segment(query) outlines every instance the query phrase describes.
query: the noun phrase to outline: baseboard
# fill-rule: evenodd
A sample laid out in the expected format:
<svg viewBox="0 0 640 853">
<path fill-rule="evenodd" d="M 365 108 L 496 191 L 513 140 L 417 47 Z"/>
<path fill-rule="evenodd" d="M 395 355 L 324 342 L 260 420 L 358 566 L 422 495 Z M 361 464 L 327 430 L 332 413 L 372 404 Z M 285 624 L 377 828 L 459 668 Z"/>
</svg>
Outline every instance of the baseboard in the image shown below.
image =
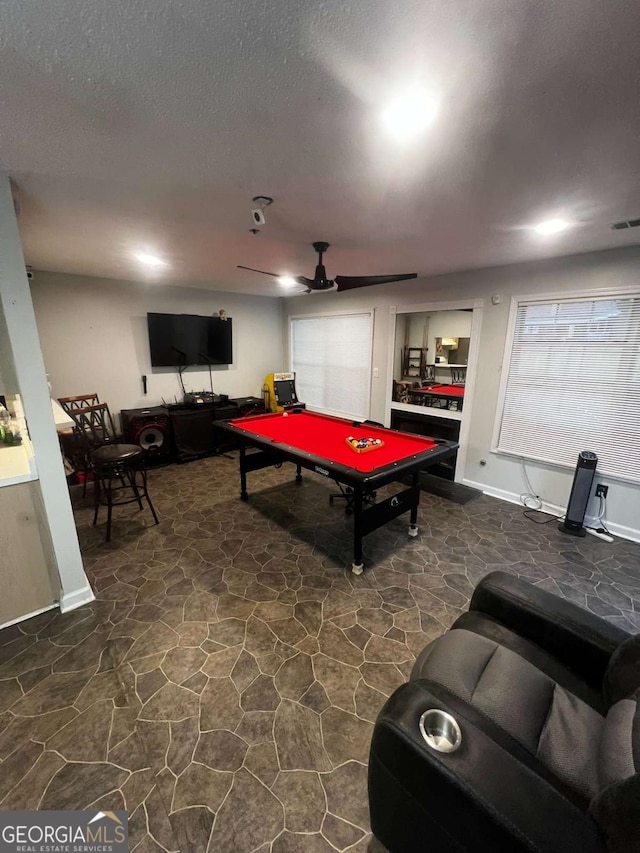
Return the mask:
<svg viewBox="0 0 640 853">
<path fill-rule="evenodd" d="M 93 601 L 95 596 L 90 586 L 86 586 L 68 593 L 63 593 L 60 602 L 60 610 L 64 613 L 74 610 Z"/>
<path fill-rule="evenodd" d="M 0 630 L 22 622 L 32 618 L 50 610 L 57 608 L 57 602 L 56 602 L 12 620 L 6 622 L 0 625 Z"/>
<path fill-rule="evenodd" d="M 500 489 L 467 479 L 462 479 L 463 484 L 480 490 L 486 495 L 514 504 L 522 506 L 519 494 Z M 613 536 L 636 542 L 640 542 L 640 530 L 606 521 L 607 528 Z M 563 517 L 567 508 L 547 503 L 543 501 L 541 506 L 540 511 Z"/>
</svg>

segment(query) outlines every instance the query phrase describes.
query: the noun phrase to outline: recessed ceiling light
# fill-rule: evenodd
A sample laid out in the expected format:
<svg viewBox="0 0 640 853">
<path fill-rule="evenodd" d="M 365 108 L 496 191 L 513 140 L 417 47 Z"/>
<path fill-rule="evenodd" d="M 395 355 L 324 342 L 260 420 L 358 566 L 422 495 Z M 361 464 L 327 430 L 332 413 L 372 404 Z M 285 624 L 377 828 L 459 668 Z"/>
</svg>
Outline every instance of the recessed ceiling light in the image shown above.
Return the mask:
<svg viewBox="0 0 640 853">
<path fill-rule="evenodd" d="M 415 138 L 429 127 L 435 119 L 438 111 L 438 104 L 435 99 L 416 94 L 410 94 L 401 97 L 390 103 L 382 114 L 382 121 L 388 133 L 399 141 L 408 141 Z"/>
<path fill-rule="evenodd" d="M 560 218 L 543 221 L 534 227 L 535 232 L 541 235 L 549 235 L 561 232 L 562 231 L 569 227 L 570 223 L 566 220 Z"/>
<path fill-rule="evenodd" d="M 279 276 L 278 281 L 282 286 L 287 287 L 294 287 L 297 283 L 293 277 L 289 276 Z"/>
<path fill-rule="evenodd" d="M 133 256 L 140 263 L 151 268 L 158 268 L 168 266 L 167 262 L 155 255 L 145 252 L 135 252 Z"/>
</svg>

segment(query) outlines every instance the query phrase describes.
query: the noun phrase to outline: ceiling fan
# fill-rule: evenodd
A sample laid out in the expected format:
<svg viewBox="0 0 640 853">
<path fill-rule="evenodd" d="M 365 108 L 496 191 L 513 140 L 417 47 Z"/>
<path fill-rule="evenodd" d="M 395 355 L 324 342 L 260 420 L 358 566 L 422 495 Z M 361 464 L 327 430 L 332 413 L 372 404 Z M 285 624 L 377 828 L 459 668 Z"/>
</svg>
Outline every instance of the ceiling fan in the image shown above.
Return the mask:
<svg viewBox="0 0 640 853">
<path fill-rule="evenodd" d="M 316 266 L 314 278 L 310 279 L 304 276 L 294 276 L 294 281 L 306 287 L 306 292 L 330 290 L 336 287 L 338 292 L 356 288 L 417 278 L 417 273 L 374 276 L 337 276 L 333 279 L 328 279 L 323 262 L 323 255 L 329 247 L 329 243 L 319 241 L 312 244 L 313 248 L 318 255 L 318 262 Z M 257 272 L 281 279 L 283 275 L 238 265 L 238 268 Z"/>
</svg>

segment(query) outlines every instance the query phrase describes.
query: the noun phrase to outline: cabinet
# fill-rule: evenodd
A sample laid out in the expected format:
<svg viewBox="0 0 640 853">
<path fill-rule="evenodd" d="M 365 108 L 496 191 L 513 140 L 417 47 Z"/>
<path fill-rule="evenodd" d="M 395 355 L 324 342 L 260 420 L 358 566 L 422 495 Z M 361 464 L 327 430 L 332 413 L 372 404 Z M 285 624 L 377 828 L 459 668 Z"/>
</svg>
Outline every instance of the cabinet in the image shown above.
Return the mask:
<svg viewBox="0 0 640 853">
<path fill-rule="evenodd" d="M 222 406 L 204 403 L 194 408 L 185 408 L 180 406 L 170 407 L 170 417 L 177 461 L 186 462 L 206 456 L 213 455 L 221 451 L 218 445 L 219 437 L 213 426 L 214 421 L 231 419 L 238 416 L 239 410 L 236 404 Z"/>
<path fill-rule="evenodd" d="M 0 562 L 0 582 L 2 590 L 0 601 L 0 626 L 10 624 L 24 617 L 52 607 L 56 600 L 59 582 L 55 574 L 54 560 L 46 532 L 46 522 L 37 483 L 32 481 L 0 488 L 0 547 L 2 555 Z"/>
<path fill-rule="evenodd" d="M 452 441 L 459 442 L 460 426 L 459 421 L 446 420 L 439 417 L 395 410 L 391 410 L 391 428 L 397 430 L 435 438 L 441 438 Z M 454 456 L 430 468 L 429 473 L 447 480 L 454 480 L 457 451 Z"/>
</svg>

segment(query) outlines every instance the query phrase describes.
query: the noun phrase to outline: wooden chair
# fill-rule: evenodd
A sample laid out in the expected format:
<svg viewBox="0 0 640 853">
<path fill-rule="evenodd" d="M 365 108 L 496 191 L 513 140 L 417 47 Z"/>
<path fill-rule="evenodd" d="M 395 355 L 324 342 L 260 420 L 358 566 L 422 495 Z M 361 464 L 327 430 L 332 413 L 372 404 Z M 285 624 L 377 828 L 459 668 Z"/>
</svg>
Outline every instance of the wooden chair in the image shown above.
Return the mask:
<svg viewBox="0 0 640 853">
<path fill-rule="evenodd" d="M 136 502 L 140 510 L 144 508 L 141 500 L 145 499 L 157 525 L 158 518 L 148 493 L 147 473 L 145 468 L 142 448 L 137 445 L 120 443 L 120 438 L 116 433 L 110 411 L 106 404 L 96 404 L 68 412 L 74 420 L 78 436 L 85 442 L 85 454 L 93 472 L 94 492 L 94 513 L 93 526 L 97 524 L 100 505 L 106 505 L 107 510 L 106 542 L 111 541 L 112 507 Z"/>
<path fill-rule="evenodd" d="M 431 385 L 436 384 L 435 367 L 432 363 L 429 365 L 425 365 L 424 372 L 421 383 L 421 387 L 427 387 Z"/>
<path fill-rule="evenodd" d="M 69 459 L 75 471 L 81 471 L 83 479 L 83 499 L 86 494 L 86 486 L 88 474 L 91 469 L 91 464 L 86 452 L 86 442 L 80 437 L 75 426 L 72 431 L 66 432 L 60 437 L 64 456 Z M 58 398 L 58 402 L 66 413 L 70 415 L 84 408 L 99 404 L 98 392 L 94 393 Z"/>
<path fill-rule="evenodd" d="M 87 394 L 68 397 L 58 398 L 58 401 L 67 414 L 72 414 L 72 412 L 86 407 L 97 405 L 99 404 L 99 398 L 97 393 L 93 393 L 91 394 Z"/>
<path fill-rule="evenodd" d="M 407 394 L 407 383 L 402 381 L 398 381 L 394 379 L 392 381 L 393 383 L 392 400 L 396 402 L 402 402 L 406 404 L 408 395 Z"/>
</svg>

